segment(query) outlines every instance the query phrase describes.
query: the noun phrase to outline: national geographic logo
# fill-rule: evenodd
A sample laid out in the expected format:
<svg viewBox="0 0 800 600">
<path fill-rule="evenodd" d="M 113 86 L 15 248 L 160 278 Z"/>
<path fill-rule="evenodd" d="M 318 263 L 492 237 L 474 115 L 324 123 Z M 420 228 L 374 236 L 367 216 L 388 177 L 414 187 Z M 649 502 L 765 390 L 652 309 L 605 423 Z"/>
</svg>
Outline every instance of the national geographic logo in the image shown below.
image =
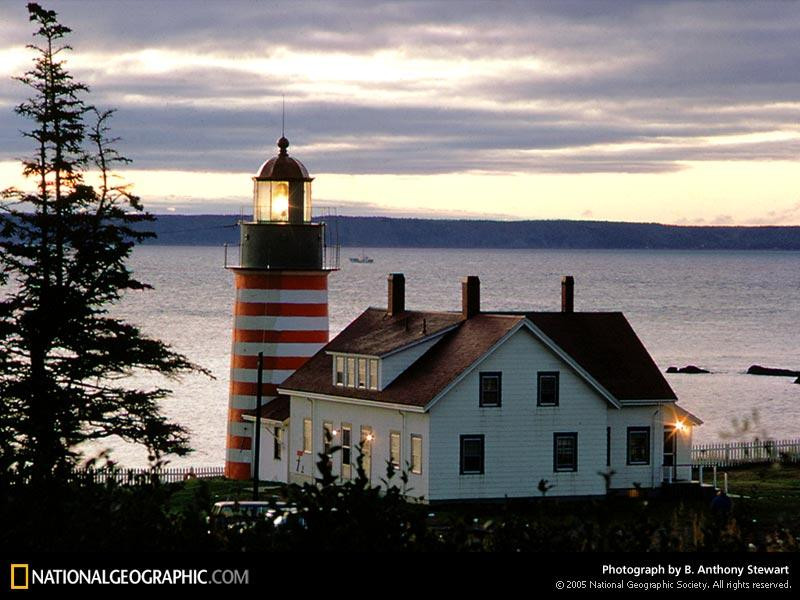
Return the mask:
<svg viewBox="0 0 800 600">
<path fill-rule="evenodd" d="M 32 583 L 35 587 L 41 585 L 154 585 L 250 585 L 249 569 L 167 568 L 31 568 L 29 563 L 10 563 L 10 590 L 28 590 Z"/>
<path fill-rule="evenodd" d="M 27 590 L 29 586 L 29 564 L 16 564 L 12 563 L 10 566 L 10 589 L 15 590 Z"/>
</svg>

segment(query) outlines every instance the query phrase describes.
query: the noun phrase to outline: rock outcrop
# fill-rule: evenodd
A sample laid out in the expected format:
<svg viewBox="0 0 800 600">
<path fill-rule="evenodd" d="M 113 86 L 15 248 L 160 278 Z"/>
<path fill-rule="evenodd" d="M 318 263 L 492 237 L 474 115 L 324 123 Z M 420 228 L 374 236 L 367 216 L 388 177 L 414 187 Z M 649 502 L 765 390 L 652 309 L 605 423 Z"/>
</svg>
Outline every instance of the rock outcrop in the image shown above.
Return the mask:
<svg viewBox="0 0 800 600">
<path fill-rule="evenodd" d="M 756 375 L 773 376 L 800 377 L 800 371 L 778 368 L 765 367 L 758 365 L 751 365 L 747 371 L 747 374 Z"/>
<path fill-rule="evenodd" d="M 674 366 L 670 366 L 666 371 L 668 373 L 699 374 L 706 374 L 711 372 L 707 370 L 693 365 L 689 365 L 679 368 Z"/>
</svg>

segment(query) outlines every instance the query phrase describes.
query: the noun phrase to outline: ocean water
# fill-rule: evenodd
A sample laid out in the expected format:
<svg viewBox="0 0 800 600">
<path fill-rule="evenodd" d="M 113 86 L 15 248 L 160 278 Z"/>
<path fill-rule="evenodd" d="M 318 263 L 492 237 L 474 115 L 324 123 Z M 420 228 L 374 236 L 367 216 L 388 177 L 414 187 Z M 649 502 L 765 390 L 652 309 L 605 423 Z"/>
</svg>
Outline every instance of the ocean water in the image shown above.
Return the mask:
<svg viewBox="0 0 800 600">
<path fill-rule="evenodd" d="M 744 373 L 751 364 L 800 369 L 800 252 L 755 252 L 407 249 L 362 249 L 375 260 L 372 264 L 350 264 L 348 257 L 362 254 L 360 249 L 342 249 L 342 269 L 330 275 L 330 320 L 332 337 L 368 306 L 386 306 L 386 273 L 404 272 L 408 309 L 460 310 L 460 280 L 463 275 L 478 275 L 481 280 L 481 303 L 485 310 L 559 310 L 561 275 L 575 276 L 575 310 L 623 311 L 661 369 L 692 364 L 712 370 L 710 375 L 666 375 L 681 404 L 706 422 L 695 430 L 695 443 L 719 441 L 727 435 L 750 440 L 753 434 L 738 434 L 732 420 L 748 418 L 756 411 L 758 435 L 779 438 L 800 437 L 800 387 L 787 378 L 749 376 Z M 223 268 L 223 248 L 148 246 L 135 249 L 131 264 L 138 276 L 155 287 L 151 291 L 130 293 L 113 312 L 141 326 L 147 334 L 158 337 L 212 372 L 214 379 L 194 374 L 176 382 L 139 374 L 133 384 L 170 386 L 175 392 L 162 406 L 166 415 L 190 429 L 194 454 L 172 461 L 172 465 L 221 466 L 224 454 L 233 287 L 231 274 Z M 145 465 L 145 453 L 116 440 L 101 445 L 112 448 L 114 458 L 127 466 Z"/>
</svg>

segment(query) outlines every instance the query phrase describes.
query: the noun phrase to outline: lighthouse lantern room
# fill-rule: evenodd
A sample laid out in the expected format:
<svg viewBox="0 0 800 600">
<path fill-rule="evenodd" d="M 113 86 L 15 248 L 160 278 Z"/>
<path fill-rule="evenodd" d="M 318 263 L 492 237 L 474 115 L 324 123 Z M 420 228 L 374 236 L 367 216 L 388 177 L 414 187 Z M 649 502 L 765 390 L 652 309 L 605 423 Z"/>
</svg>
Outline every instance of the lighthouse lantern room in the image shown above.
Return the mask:
<svg viewBox="0 0 800 600">
<path fill-rule="evenodd" d="M 269 451 L 261 451 L 258 479 L 285 480 L 288 476 L 288 436 L 281 426 L 288 417 L 288 408 L 283 410 L 277 397 L 277 386 L 328 342 L 328 309 L 327 276 L 337 265 L 325 265 L 325 223 L 312 221 L 311 186 L 312 178 L 303 164 L 288 154 L 289 141 L 283 136 L 278 141 L 278 155 L 266 161 L 253 179 L 254 188 L 252 221 L 240 223 L 240 252 L 238 265 L 228 267 L 234 273 L 235 297 L 226 453 L 226 476 L 235 479 L 253 478 L 255 412 L 258 393 L 258 356 L 262 354 L 261 398 L 263 407 L 269 404 L 269 429 L 262 429 L 261 442 Z"/>
</svg>

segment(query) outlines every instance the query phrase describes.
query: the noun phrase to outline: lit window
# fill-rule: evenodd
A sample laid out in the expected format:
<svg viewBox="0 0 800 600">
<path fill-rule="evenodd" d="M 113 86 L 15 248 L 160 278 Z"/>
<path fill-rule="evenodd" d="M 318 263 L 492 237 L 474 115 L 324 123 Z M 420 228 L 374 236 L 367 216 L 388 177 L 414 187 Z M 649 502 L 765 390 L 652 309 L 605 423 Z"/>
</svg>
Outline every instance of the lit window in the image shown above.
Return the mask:
<svg viewBox="0 0 800 600">
<path fill-rule="evenodd" d="M 460 438 L 460 474 L 464 475 L 471 474 L 484 474 L 484 435 L 462 435 Z"/>
<path fill-rule="evenodd" d="M 537 378 L 537 406 L 559 406 L 559 372 L 539 372 Z"/>
<path fill-rule="evenodd" d="M 347 479 L 351 478 L 351 426 L 348 424 L 342 424 L 341 453 L 342 468 L 341 473 L 342 477 Z"/>
<path fill-rule="evenodd" d="M 361 426 L 362 466 L 367 478 L 371 479 L 371 467 L 372 445 L 374 438 L 371 427 L 366 426 Z"/>
<path fill-rule="evenodd" d="M 276 182 L 271 182 L 271 210 L 270 221 L 288 221 L 289 203 L 289 182 L 278 181 Z"/>
<path fill-rule="evenodd" d="M 567 471 L 572 472 L 577 471 L 577 433 L 554 433 L 554 471 L 559 472 Z"/>
<path fill-rule="evenodd" d="M 358 380 L 357 387 L 362 388 L 367 388 L 367 360 L 364 358 L 358 358 Z"/>
<path fill-rule="evenodd" d="M 395 469 L 399 469 L 401 465 L 401 436 L 399 432 L 393 431 L 390 434 L 390 455 L 389 460 Z"/>
<path fill-rule="evenodd" d="M 422 474 L 422 436 L 415 434 L 411 434 L 411 472 L 415 474 Z"/>
<path fill-rule="evenodd" d="M 378 359 L 369 359 L 369 388 L 373 390 L 377 390 L 379 385 L 378 366 Z"/>
<path fill-rule="evenodd" d="M 335 385 L 341 386 L 345 385 L 344 360 L 344 358 L 340 356 L 335 356 Z"/>
<path fill-rule="evenodd" d="M 312 420 L 307 418 L 303 422 L 303 453 L 312 453 Z"/>
<path fill-rule="evenodd" d="M 632 465 L 648 465 L 650 462 L 650 427 L 629 427 L 627 431 L 627 464 Z"/>
<path fill-rule="evenodd" d="M 482 407 L 497 407 L 501 406 L 501 372 L 482 372 L 479 376 L 480 387 L 479 392 L 479 405 Z"/>
<path fill-rule="evenodd" d="M 350 357 L 347 360 L 347 378 L 346 385 L 350 387 L 356 387 L 356 378 L 355 359 Z"/>
<path fill-rule="evenodd" d="M 326 455 L 330 455 L 332 445 L 333 437 L 333 424 L 330 422 L 323 422 L 323 451 Z"/>
<path fill-rule="evenodd" d="M 274 428 L 273 438 L 274 436 L 274 460 L 281 460 L 282 456 L 282 429 L 279 425 Z"/>
</svg>

